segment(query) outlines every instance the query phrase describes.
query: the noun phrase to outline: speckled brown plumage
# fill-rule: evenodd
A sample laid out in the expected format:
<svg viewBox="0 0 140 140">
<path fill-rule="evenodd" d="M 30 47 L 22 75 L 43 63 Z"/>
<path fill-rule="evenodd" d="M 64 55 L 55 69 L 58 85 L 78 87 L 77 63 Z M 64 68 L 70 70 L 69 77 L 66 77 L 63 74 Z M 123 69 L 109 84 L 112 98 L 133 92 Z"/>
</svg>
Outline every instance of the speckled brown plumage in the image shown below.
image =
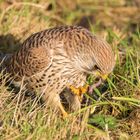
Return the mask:
<svg viewBox="0 0 140 140">
<path fill-rule="evenodd" d="M 23 77 L 25 82 L 28 88 L 32 90 L 36 90 L 40 92 L 40 93 L 44 92 L 44 96 L 45 100 L 49 100 L 56 105 L 61 104 L 59 100 L 59 95 L 68 85 L 72 85 L 76 87 L 83 86 L 85 82 L 87 75 L 93 73 L 97 70 L 99 70 L 101 74 L 109 74 L 113 69 L 115 64 L 114 55 L 111 48 L 107 42 L 89 32 L 87 29 L 81 27 L 75 26 L 60 26 L 62 27 L 57 27 L 45 30 L 34 34 L 27 38 L 22 45 L 21 49 L 10 57 L 5 63 L 7 72 L 11 74 L 12 77 L 14 77 L 15 81 L 21 81 Z"/>
</svg>

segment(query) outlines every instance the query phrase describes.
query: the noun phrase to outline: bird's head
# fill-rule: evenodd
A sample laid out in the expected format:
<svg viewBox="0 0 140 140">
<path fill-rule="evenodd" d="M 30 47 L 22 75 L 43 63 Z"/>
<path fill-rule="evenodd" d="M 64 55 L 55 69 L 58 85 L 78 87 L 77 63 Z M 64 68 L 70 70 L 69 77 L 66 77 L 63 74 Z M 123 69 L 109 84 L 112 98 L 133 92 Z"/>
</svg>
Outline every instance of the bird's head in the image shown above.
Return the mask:
<svg viewBox="0 0 140 140">
<path fill-rule="evenodd" d="M 115 56 L 110 45 L 105 41 L 100 38 L 96 37 L 95 38 L 95 43 L 92 43 L 96 45 L 91 48 L 91 49 L 93 57 L 92 56 L 93 61 L 92 59 L 93 63 L 91 72 L 95 75 L 95 76 L 100 77 L 104 80 L 106 79 L 109 74 L 113 71 L 115 64 Z"/>
<path fill-rule="evenodd" d="M 101 77 L 104 81 L 106 79 L 108 75 L 112 72 L 115 65 L 115 56 L 111 47 L 106 41 L 101 39 L 101 38 L 94 36 L 92 36 L 92 40 L 88 41 L 90 42 L 88 46 L 87 48 L 86 46 L 86 53 L 82 56 L 80 60 L 82 60 L 81 63 L 79 63 L 83 70 L 84 71 L 89 74 L 91 74 L 97 77 Z"/>
<path fill-rule="evenodd" d="M 86 74 L 92 74 L 96 76 L 100 76 L 102 79 L 106 79 L 108 74 L 112 72 L 115 65 L 115 56 L 111 47 L 106 41 L 99 37 L 94 35 L 88 31 L 83 29 L 83 33 L 80 34 L 82 39 L 83 40 L 78 40 L 75 44 L 77 43 L 76 47 L 74 51 L 72 51 L 72 54 L 74 54 L 73 60 L 75 67 L 79 69 Z"/>
</svg>

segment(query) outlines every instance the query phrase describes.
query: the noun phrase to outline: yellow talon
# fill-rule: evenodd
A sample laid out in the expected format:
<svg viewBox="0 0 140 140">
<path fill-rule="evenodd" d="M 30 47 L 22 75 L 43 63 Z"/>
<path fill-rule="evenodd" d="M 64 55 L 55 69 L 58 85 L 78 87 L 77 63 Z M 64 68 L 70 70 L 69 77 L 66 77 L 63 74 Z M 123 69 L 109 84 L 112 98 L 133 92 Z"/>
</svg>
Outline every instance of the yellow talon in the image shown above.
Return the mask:
<svg viewBox="0 0 140 140">
<path fill-rule="evenodd" d="M 64 119 L 68 117 L 68 114 L 65 110 L 62 104 L 60 102 L 59 107 L 59 108 L 63 116 L 63 120 Z"/>
<path fill-rule="evenodd" d="M 81 86 L 77 88 L 73 87 L 75 86 L 70 85 L 69 87 L 71 90 L 73 94 L 78 95 L 80 100 L 81 100 L 82 96 L 82 94 L 86 93 L 89 86 L 90 85 L 85 84 L 83 87 Z"/>
<path fill-rule="evenodd" d="M 80 88 L 82 94 L 86 93 L 88 89 L 89 85 L 87 84 L 84 85 L 84 86 Z"/>
<path fill-rule="evenodd" d="M 69 88 L 71 89 L 72 93 L 77 94 L 75 95 L 80 95 L 80 89 L 78 88 L 73 87 L 75 86 L 70 85 Z"/>
<path fill-rule="evenodd" d="M 64 112 L 63 115 L 63 119 L 68 118 L 68 116 L 69 116 L 67 112 Z"/>
</svg>

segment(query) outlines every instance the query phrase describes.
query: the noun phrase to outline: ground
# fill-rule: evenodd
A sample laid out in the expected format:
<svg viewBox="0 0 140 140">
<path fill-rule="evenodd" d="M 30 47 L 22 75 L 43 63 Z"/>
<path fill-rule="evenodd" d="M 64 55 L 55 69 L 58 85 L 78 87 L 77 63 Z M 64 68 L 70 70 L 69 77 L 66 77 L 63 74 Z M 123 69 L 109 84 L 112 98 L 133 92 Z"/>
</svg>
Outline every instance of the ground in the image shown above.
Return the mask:
<svg viewBox="0 0 140 140">
<path fill-rule="evenodd" d="M 55 114 L 51 109 L 46 112 L 45 113 L 43 105 L 39 102 L 37 97 L 27 96 L 20 90 L 18 94 L 14 94 L 14 90 L 5 85 L 5 80 L 1 72 L 0 77 L 3 78 L 0 87 L 0 139 L 3 140 L 51 140 L 108 140 L 123 140 L 140 139 L 140 13 L 140 0 L 100 0 L 102 1 L 94 0 L 47 0 L 49 1 L 41 0 L 0 0 L 0 52 L 8 53 L 12 53 L 19 49 L 21 43 L 30 35 L 41 30 L 59 25 L 80 25 L 85 27 L 95 34 L 99 35 L 110 43 L 116 55 L 116 65 L 113 72 L 109 77 L 105 83 L 98 88 L 95 88 L 93 95 L 85 95 L 85 99 L 90 101 L 87 106 L 83 100 L 83 107 L 79 112 L 73 113 L 65 120 Z M 89 77 L 87 81 L 91 83 L 95 81 L 93 77 Z"/>
</svg>

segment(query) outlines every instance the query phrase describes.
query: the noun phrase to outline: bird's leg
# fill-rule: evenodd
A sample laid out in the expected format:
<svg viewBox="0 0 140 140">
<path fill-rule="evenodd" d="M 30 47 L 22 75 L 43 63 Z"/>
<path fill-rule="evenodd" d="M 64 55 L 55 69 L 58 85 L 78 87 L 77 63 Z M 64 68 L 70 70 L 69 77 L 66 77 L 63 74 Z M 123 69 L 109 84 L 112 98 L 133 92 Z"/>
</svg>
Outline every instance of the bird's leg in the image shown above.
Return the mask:
<svg viewBox="0 0 140 140">
<path fill-rule="evenodd" d="M 67 118 L 68 116 L 68 114 L 65 110 L 62 104 L 61 105 L 61 101 L 58 106 L 63 116 L 63 118 Z"/>
<path fill-rule="evenodd" d="M 66 88 L 63 92 L 62 94 L 63 94 L 69 105 L 70 112 L 71 111 L 78 111 L 81 107 L 81 103 L 78 96 L 72 93 L 70 89 Z"/>
<path fill-rule="evenodd" d="M 69 87 L 73 94 L 77 95 L 81 101 L 81 99 L 83 94 L 87 92 L 88 90 L 89 85 L 87 84 L 83 85 L 85 86 L 81 86 L 77 88 L 71 85 Z"/>
<path fill-rule="evenodd" d="M 65 110 L 62 104 L 61 103 L 59 94 L 52 94 L 54 93 L 50 94 L 48 97 L 48 93 L 46 97 L 45 96 L 46 101 L 45 99 L 47 106 L 49 106 L 54 107 L 52 108 L 57 110 L 55 111 L 60 111 L 62 114 L 64 119 L 65 118 L 69 115 L 68 114 Z"/>
</svg>

